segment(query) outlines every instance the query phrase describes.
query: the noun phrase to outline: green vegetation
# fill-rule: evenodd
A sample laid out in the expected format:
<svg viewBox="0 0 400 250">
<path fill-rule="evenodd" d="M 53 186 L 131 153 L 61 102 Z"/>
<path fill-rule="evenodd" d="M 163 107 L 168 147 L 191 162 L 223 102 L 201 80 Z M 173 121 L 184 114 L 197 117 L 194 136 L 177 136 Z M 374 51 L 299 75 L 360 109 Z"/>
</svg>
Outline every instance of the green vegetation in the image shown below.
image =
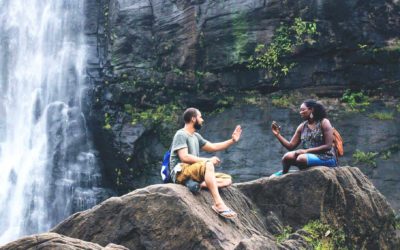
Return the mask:
<svg viewBox="0 0 400 250">
<path fill-rule="evenodd" d="M 105 17 L 104 26 L 105 30 L 108 31 L 109 31 L 110 24 L 109 21 L 110 23 L 109 14 L 109 5 L 105 3 L 103 6 L 103 13 Z M 107 33 L 109 32 L 104 32 L 104 37 L 108 38 L 107 37 Z"/>
<path fill-rule="evenodd" d="M 310 235 L 304 237 L 309 244 L 314 248 L 312 249 L 321 250 L 343 250 L 347 249 L 345 242 L 346 238 L 343 230 L 333 228 L 327 224 L 323 224 L 320 220 L 316 220 L 310 222 L 302 228 Z"/>
<path fill-rule="evenodd" d="M 370 113 L 369 117 L 374 119 L 383 120 L 393 120 L 394 118 L 394 114 L 389 112 L 375 112 L 371 114 Z"/>
<path fill-rule="evenodd" d="M 395 38 L 388 42 L 386 46 L 377 46 L 373 44 L 368 45 L 366 44 L 358 44 L 358 48 L 365 54 L 371 54 L 373 55 L 382 52 L 400 52 L 400 40 L 399 38 Z"/>
<path fill-rule="evenodd" d="M 239 61 L 240 64 L 244 61 L 243 54 L 244 56 L 246 50 L 246 46 L 248 42 L 248 36 L 247 32 L 249 29 L 249 25 L 246 19 L 246 16 L 242 13 L 238 13 L 240 14 L 235 14 L 232 21 L 232 25 L 234 40 L 234 45 L 233 47 L 234 49 L 232 53 L 233 57 L 235 61 Z"/>
<path fill-rule="evenodd" d="M 386 160 L 390 159 L 390 158 L 394 152 L 395 153 L 396 153 L 400 151 L 400 144 L 396 144 L 392 145 L 388 148 L 381 151 L 379 153 L 381 159 Z"/>
<path fill-rule="evenodd" d="M 162 104 L 154 108 L 142 109 L 136 108 L 129 104 L 125 104 L 125 112 L 129 114 L 132 118 L 131 122 L 133 126 L 139 123 L 143 124 L 147 126 L 153 126 L 158 128 L 156 130 L 161 142 L 167 147 L 171 141 L 173 133 L 177 128 L 177 121 L 180 114 L 181 109 L 175 104 Z"/>
<path fill-rule="evenodd" d="M 184 74 L 184 72 L 179 68 L 175 67 L 173 68 L 172 69 L 172 70 L 175 74 L 179 76 L 183 76 Z"/>
<path fill-rule="evenodd" d="M 282 25 L 276 29 L 274 37 L 268 47 L 263 44 L 259 44 L 255 49 L 255 54 L 249 58 L 248 69 L 258 69 L 263 68 L 267 70 L 267 74 L 273 81 L 273 85 L 275 85 L 281 81 L 296 64 L 286 59 L 294 52 L 295 47 L 306 43 L 311 44 L 315 43 L 314 37 L 318 34 L 317 30 L 317 26 L 315 22 L 310 22 L 304 21 L 300 18 L 295 18 L 294 23 L 290 26 L 286 25 Z"/>
<path fill-rule="evenodd" d="M 229 106 L 233 104 L 235 99 L 235 98 L 236 97 L 227 95 L 223 97 L 217 101 L 217 105 L 220 106 Z"/>
<path fill-rule="evenodd" d="M 243 101 L 245 104 L 258 105 L 260 102 L 257 97 L 251 96 L 245 96 L 247 97 L 243 97 Z"/>
<path fill-rule="evenodd" d="M 204 78 L 211 77 L 212 75 L 212 73 L 211 72 L 196 70 L 193 71 L 189 70 L 189 75 L 193 74 L 196 84 L 196 90 L 200 92 L 203 92 L 204 90 L 203 86 L 204 88 L 203 81 L 204 83 Z"/>
<path fill-rule="evenodd" d="M 257 105 L 262 105 L 266 98 L 259 93 L 260 92 L 254 91 L 245 91 L 242 96 L 242 100 L 240 101 L 244 104 Z"/>
<path fill-rule="evenodd" d="M 352 156 L 354 160 L 354 164 L 362 163 L 374 167 L 376 167 L 376 163 L 375 158 L 377 157 L 378 153 L 376 152 L 365 152 L 358 150 L 356 150 L 353 154 Z"/>
<path fill-rule="evenodd" d="M 140 77 L 137 77 L 132 79 L 126 80 L 124 80 L 122 81 L 120 86 L 121 86 L 123 91 L 129 91 L 137 88 L 138 87 L 138 83 L 141 81 Z"/>
<path fill-rule="evenodd" d="M 331 225 L 325 224 L 318 220 L 313 220 L 315 221 L 311 221 L 302 228 L 302 230 L 308 233 L 306 235 L 302 234 L 307 243 L 311 245 L 313 249 L 322 250 L 344 250 L 349 249 L 346 247 L 345 240 L 346 238 L 343 230 L 333 228 Z M 288 238 L 295 231 L 289 226 L 285 226 L 281 234 L 275 236 L 278 243 L 280 243 Z"/>
<path fill-rule="evenodd" d="M 111 129 L 112 128 L 111 123 L 111 118 L 109 114 L 108 113 L 104 113 L 106 114 L 104 115 L 105 119 L 103 128 L 107 130 Z"/>
<path fill-rule="evenodd" d="M 397 104 L 396 107 L 397 112 L 400 112 L 400 104 Z"/>
<path fill-rule="evenodd" d="M 288 238 L 294 231 L 291 226 L 287 226 L 283 228 L 283 232 L 281 234 L 277 235 L 275 235 L 276 238 L 278 243 L 280 243 Z"/>
<path fill-rule="evenodd" d="M 122 173 L 121 169 L 117 168 L 115 168 L 116 180 L 116 184 L 117 186 L 121 186 L 122 184 Z"/>
<path fill-rule="evenodd" d="M 199 70 L 195 70 L 194 73 L 196 79 L 200 79 L 204 78 L 205 75 L 210 73 L 206 72 L 200 71 Z"/>
<path fill-rule="evenodd" d="M 398 230 L 400 230 L 400 214 L 397 214 L 395 218 L 395 228 Z"/>
<path fill-rule="evenodd" d="M 400 52 L 400 38 L 395 38 L 397 39 L 393 39 L 389 44 L 389 45 L 384 47 L 385 50 L 389 51 L 393 51 Z"/>
<path fill-rule="evenodd" d="M 283 95 L 281 96 L 272 96 L 272 104 L 275 106 L 284 108 L 288 108 L 295 103 L 295 97 L 291 95 Z"/>
<path fill-rule="evenodd" d="M 362 50 L 364 50 L 368 48 L 368 45 L 366 44 L 358 44 L 358 48 Z"/>
<path fill-rule="evenodd" d="M 390 152 L 392 151 L 385 151 L 381 153 L 381 159 L 386 160 L 390 159 L 392 153 Z"/>
<path fill-rule="evenodd" d="M 205 36 L 203 30 L 201 33 L 200 31 L 199 38 L 199 46 L 200 48 L 204 48 L 205 46 Z"/>
<path fill-rule="evenodd" d="M 365 111 L 365 109 L 370 103 L 369 97 L 363 92 L 352 92 L 351 90 L 347 89 L 344 93 L 341 99 L 341 101 L 345 103 L 349 106 L 352 111 Z"/>
<path fill-rule="evenodd" d="M 177 105 L 171 104 L 161 105 L 155 108 L 151 108 L 142 110 L 135 108 L 129 104 L 125 104 L 125 112 L 130 114 L 132 117 L 132 125 L 136 125 L 138 123 L 143 123 L 149 125 L 158 125 L 162 123 L 171 123 L 175 121 L 177 117 L 176 116 L 179 109 Z"/>
</svg>

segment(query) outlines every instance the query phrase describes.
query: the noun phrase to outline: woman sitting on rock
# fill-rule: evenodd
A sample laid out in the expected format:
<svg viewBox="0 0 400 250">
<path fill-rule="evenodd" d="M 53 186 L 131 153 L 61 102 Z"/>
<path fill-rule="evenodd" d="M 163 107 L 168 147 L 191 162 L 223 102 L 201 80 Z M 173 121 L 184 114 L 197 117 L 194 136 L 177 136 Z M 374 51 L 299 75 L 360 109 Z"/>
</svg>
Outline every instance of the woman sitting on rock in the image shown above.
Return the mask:
<svg viewBox="0 0 400 250">
<path fill-rule="evenodd" d="M 332 145 L 333 141 L 333 128 L 330 122 L 326 117 L 326 111 L 323 105 L 313 100 L 307 100 L 302 103 L 300 107 L 300 117 L 306 121 L 298 126 L 295 133 L 290 141 L 287 141 L 280 133 L 280 126 L 275 122 L 272 123 L 272 132 L 283 146 L 289 150 L 294 150 L 301 143 L 303 149 L 300 149 L 286 153 L 282 159 L 283 170 L 274 174 L 276 177 L 287 173 L 292 165 L 296 166 L 300 169 L 303 169 L 314 166 L 318 166 L 337 167 L 337 159 L 335 149 Z"/>
</svg>

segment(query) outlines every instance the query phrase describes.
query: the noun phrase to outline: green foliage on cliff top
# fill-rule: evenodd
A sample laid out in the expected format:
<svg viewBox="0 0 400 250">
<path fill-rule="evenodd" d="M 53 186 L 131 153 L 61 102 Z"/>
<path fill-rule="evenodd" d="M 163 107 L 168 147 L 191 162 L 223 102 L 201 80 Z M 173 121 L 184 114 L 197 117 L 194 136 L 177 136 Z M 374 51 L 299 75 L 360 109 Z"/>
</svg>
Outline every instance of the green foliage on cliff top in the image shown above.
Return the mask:
<svg viewBox="0 0 400 250">
<path fill-rule="evenodd" d="M 263 44 L 259 44 L 255 49 L 255 54 L 249 58 L 248 69 L 256 69 L 263 68 L 267 70 L 267 74 L 273 81 L 273 85 L 275 85 L 284 78 L 295 65 L 296 64 L 286 59 L 294 52 L 295 47 L 306 43 L 311 44 L 315 43 L 314 37 L 318 34 L 317 30 L 317 26 L 315 22 L 310 22 L 304 21 L 300 18 L 295 18 L 293 25 L 282 25 L 276 29 L 274 36 L 270 44 L 267 46 Z"/>
</svg>

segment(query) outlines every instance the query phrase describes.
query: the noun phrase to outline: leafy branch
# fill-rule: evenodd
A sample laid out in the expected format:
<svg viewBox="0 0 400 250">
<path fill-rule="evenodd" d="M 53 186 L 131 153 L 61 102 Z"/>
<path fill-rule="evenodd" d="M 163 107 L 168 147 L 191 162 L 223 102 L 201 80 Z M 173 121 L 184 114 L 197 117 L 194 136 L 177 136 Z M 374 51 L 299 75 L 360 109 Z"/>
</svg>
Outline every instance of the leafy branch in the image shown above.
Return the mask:
<svg viewBox="0 0 400 250">
<path fill-rule="evenodd" d="M 257 45 L 255 49 L 255 54 L 249 58 L 249 64 L 246 66 L 250 69 L 266 69 L 268 75 L 273 81 L 273 85 L 275 85 L 283 79 L 296 64 L 285 59 L 293 54 L 295 47 L 305 44 L 305 43 L 312 44 L 316 42 L 313 38 L 318 35 L 316 22 L 312 22 L 304 21 L 300 18 L 295 18 L 294 23 L 290 26 L 286 25 L 282 25 L 276 29 L 275 34 L 269 46 L 262 44 Z"/>
</svg>

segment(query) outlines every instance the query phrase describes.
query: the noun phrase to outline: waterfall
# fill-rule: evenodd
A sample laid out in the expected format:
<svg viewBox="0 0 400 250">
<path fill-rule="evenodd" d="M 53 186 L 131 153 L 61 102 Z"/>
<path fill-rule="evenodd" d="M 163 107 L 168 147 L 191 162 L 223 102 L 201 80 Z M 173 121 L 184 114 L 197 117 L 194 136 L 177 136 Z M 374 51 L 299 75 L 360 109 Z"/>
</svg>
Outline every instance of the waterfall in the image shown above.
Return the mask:
<svg viewBox="0 0 400 250">
<path fill-rule="evenodd" d="M 0 0 L 0 185 L 0 245 L 25 235 L 47 231 L 53 226 L 74 212 L 89 208 L 99 202 L 104 195 L 104 190 L 100 187 L 101 177 L 96 155 L 91 144 L 81 103 L 86 86 L 85 63 L 84 9 L 85 0 Z"/>
</svg>

